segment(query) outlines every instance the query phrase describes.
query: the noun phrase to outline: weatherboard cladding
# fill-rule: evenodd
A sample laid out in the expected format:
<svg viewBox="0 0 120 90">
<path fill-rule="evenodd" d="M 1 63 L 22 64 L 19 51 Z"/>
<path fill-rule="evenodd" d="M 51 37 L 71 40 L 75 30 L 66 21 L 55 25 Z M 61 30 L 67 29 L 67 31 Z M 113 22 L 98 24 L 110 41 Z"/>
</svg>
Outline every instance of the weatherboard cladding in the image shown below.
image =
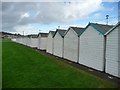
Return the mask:
<svg viewBox="0 0 120 90">
<path fill-rule="evenodd" d="M 103 62 L 104 64 L 103 57 L 103 50 L 104 46 L 103 48 L 104 42 L 104 37 L 101 33 L 100 35 L 99 33 L 95 28 L 90 25 L 89 26 L 80 37 L 79 40 L 79 63 L 84 65 L 98 70 L 103 71 Z"/>
<path fill-rule="evenodd" d="M 111 30 L 110 29 L 107 34 L 107 38 L 106 42 L 107 40 L 106 47 L 106 73 L 108 73 L 115 76 L 120 77 L 120 57 L 119 52 L 120 54 L 119 50 L 120 52 L 119 45 L 119 36 L 120 32 L 119 34 L 120 23 L 118 23 L 118 24 L 114 26 Z"/>
<path fill-rule="evenodd" d="M 79 38 L 76 33 L 71 27 L 67 32 L 65 36 L 64 37 L 64 53 L 63 54 L 65 55 L 63 55 L 65 59 L 67 59 L 71 61 L 76 62 L 78 61 L 78 38 Z"/>
<path fill-rule="evenodd" d="M 47 39 L 47 52 L 53 54 L 53 36 L 55 32 L 56 31 L 49 31 L 49 33 Z"/>
<path fill-rule="evenodd" d="M 38 36 L 38 49 L 45 50 L 46 50 L 47 45 L 47 41 L 48 33 L 39 33 Z"/>
<path fill-rule="evenodd" d="M 62 57 L 63 55 L 63 39 L 59 33 L 57 32 L 54 38 L 52 39 L 54 39 L 53 42 L 54 43 L 53 46 L 53 54 L 56 56 Z"/>
</svg>

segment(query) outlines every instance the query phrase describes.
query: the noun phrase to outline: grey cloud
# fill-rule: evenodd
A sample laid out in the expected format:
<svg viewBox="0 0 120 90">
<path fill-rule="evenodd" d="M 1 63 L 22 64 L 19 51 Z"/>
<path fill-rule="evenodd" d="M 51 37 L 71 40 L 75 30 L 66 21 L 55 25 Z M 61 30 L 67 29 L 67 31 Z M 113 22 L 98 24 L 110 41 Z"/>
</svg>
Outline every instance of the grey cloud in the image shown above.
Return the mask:
<svg viewBox="0 0 120 90">
<path fill-rule="evenodd" d="M 71 21 L 73 21 L 77 19 L 80 19 L 82 14 L 80 13 L 85 13 L 85 15 L 98 9 L 99 9 L 100 6 L 99 6 L 101 2 L 101 0 L 98 0 L 97 4 L 91 6 L 90 8 L 91 8 L 90 11 L 83 12 L 84 10 L 82 12 L 82 9 L 81 4 L 83 7 L 83 9 L 87 9 L 89 8 L 86 8 L 90 6 L 85 6 L 85 4 L 86 3 L 88 2 L 88 4 L 90 0 L 86 0 L 86 1 L 83 5 L 83 3 L 80 4 L 76 6 L 77 5 L 71 4 L 67 4 L 67 5 L 63 2 L 58 2 L 60 3 L 54 2 L 3 2 L 2 5 L 2 17 L 3 21 L 2 22 L 2 26 L 4 31 L 13 31 L 15 26 L 32 24 L 33 23 L 48 24 L 57 22 L 64 23 Z M 29 17 L 25 17 L 21 19 L 21 15 L 25 14 L 26 13 L 29 12 L 34 12 L 34 13 L 33 17 L 31 13 Z M 95 0 L 92 2 L 97 1 Z M 35 16 L 35 14 L 36 14 L 38 15 Z M 89 4 L 91 5 L 91 3 Z M 93 2 L 92 4 L 94 4 Z"/>
</svg>

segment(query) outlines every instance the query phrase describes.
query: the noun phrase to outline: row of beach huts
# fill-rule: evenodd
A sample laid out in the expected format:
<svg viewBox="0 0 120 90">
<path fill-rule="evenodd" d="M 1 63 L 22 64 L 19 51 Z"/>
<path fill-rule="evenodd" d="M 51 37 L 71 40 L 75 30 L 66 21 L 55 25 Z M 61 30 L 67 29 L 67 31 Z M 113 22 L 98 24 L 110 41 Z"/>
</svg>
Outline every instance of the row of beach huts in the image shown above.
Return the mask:
<svg viewBox="0 0 120 90">
<path fill-rule="evenodd" d="M 57 31 L 49 31 L 49 33 L 40 33 L 37 35 L 33 35 L 21 36 L 15 39 L 11 39 L 16 42 L 33 48 L 37 48 L 41 50 L 46 50 L 46 52 L 52 54 L 56 56 L 70 60 L 70 61 L 78 63 L 83 65 L 97 70 L 102 71 L 109 74 L 117 77 L 120 78 L 120 54 L 119 56 L 120 50 L 120 45 L 119 38 L 120 40 L 119 34 L 120 36 L 120 29 L 119 31 L 120 26 L 120 22 L 117 23 L 117 24 L 113 26 L 111 25 L 107 25 L 95 23 L 89 23 L 85 28 L 77 27 L 69 27 L 68 30 L 58 29 L 55 30 Z"/>
</svg>

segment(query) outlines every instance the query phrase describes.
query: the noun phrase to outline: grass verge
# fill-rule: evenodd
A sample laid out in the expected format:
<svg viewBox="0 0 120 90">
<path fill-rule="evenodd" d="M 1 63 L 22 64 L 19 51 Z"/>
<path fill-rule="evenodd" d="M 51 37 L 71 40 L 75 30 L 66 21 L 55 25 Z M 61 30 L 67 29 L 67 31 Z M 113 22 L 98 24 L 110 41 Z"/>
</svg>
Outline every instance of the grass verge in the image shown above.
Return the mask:
<svg viewBox="0 0 120 90">
<path fill-rule="evenodd" d="M 55 58 L 46 55 L 42 53 L 39 53 L 33 50 L 22 45 L 16 43 L 9 40 L 3 40 L 3 46 L 2 44 L 3 50 L 2 49 L 3 56 L 3 72 L 3 88 L 113 88 L 118 87 L 113 84 L 104 80 L 100 79 L 100 78 L 93 75 L 87 73 L 81 70 L 75 68 L 60 61 Z"/>
</svg>

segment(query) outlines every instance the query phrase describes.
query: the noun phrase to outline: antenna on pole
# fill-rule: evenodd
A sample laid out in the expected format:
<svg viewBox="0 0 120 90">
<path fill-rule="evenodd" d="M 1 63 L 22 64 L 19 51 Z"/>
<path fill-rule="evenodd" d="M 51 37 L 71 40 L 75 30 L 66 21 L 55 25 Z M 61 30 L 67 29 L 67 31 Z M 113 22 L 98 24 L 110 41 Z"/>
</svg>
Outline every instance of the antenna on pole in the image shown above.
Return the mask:
<svg viewBox="0 0 120 90">
<path fill-rule="evenodd" d="M 106 21 L 107 19 L 106 23 L 108 26 L 108 23 L 109 15 L 106 15 Z"/>
</svg>

